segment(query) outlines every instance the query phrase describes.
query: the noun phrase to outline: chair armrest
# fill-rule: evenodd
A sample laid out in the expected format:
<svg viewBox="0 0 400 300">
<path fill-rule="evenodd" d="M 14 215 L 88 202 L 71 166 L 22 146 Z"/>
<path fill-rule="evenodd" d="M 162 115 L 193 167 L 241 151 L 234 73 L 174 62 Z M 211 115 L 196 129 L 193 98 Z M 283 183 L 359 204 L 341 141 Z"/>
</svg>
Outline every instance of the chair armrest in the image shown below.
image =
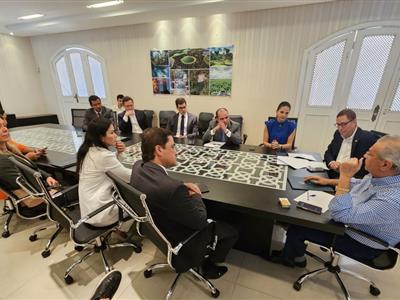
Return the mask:
<svg viewBox="0 0 400 300">
<path fill-rule="evenodd" d="M 195 231 L 187 238 L 181 242 L 171 250 L 175 255 L 177 255 L 182 247 L 191 240 L 199 234 L 204 228 L 203 229 Z M 218 239 L 215 233 L 215 226 L 216 222 L 214 220 L 210 219 L 207 220 L 208 225 L 206 226 L 209 226 L 212 222 L 213 224 L 213 230 L 214 240 L 213 245 L 210 249 L 214 250 Z"/>
<path fill-rule="evenodd" d="M 28 194 L 33 197 L 43 197 L 44 193 L 37 193 L 33 187 L 27 182 L 24 180 L 22 176 L 18 176 L 16 179 L 16 183 Z"/>
<path fill-rule="evenodd" d="M 83 217 L 74 224 L 70 226 L 74 229 L 78 228 L 81 224 L 85 222 L 94 216 L 98 214 L 108 208 L 115 204 L 115 202 L 113 201 L 111 201 L 109 202 L 103 206 L 93 211 L 87 215 Z"/>
<path fill-rule="evenodd" d="M 346 229 L 364 237 L 386 248 L 389 248 L 390 246 L 387 242 L 380 239 L 376 237 L 364 232 L 354 228 L 348 225 L 345 225 L 345 227 Z"/>
</svg>

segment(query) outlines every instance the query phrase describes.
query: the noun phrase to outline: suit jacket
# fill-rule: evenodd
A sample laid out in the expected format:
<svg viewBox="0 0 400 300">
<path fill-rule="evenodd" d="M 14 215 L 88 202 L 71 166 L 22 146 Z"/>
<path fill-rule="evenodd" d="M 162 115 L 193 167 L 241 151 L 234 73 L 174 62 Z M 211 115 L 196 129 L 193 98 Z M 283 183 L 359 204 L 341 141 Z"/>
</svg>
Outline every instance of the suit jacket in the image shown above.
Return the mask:
<svg viewBox="0 0 400 300">
<path fill-rule="evenodd" d="M 141 159 L 133 165 L 130 185 L 147 195 L 146 201 L 152 214 L 153 219 L 157 226 L 170 242 L 175 245 L 189 237 L 192 233 L 207 226 L 207 215 L 206 208 L 200 195 L 189 196 L 187 187 L 183 183 L 168 176 L 162 167 L 151 162 L 144 163 Z"/>
<path fill-rule="evenodd" d="M 124 111 L 118 114 L 118 125 L 120 130 L 122 134 L 132 134 L 132 124 L 130 119 L 129 117 L 127 122 L 126 123 L 123 119 L 124 115 L 125 115 L 126 111 Z M 144 112 L 141 110 L 136 110 L 135 108 L 135 112 L 136 118 L 141 129 L 144 130 L 148 127 L 146 122 L 146 118 Z"/>
<path fill-rule="evenodd" d="M 378 136 L 368 131 L 362 130 L 361 128 L 357 128 L 356 132 L 353 138 L 351 152 L 351 157 L 354 157 L 360 159 L 378 139 Z M 336 160 L 340 150 L 343 139 L 337 129 L 334 134 L 333 139 L 329 145 L 324 155 L 324 160 L 327 165 L 332 161 Z M 355 174 L 355 178 L 362 178 L 368 173 L 365 169 L 363 165 L 359 172 Z M 329 176 L 334 178 L 339 176 L 338 172 L 333 172 L 329 172 Z"/>
<path fill-rule="evenodd" d="M 187 128 L 187 137 L 189 138 L 193 138 L 197 136 L 198 132 L 198 121 L 196 116 L 190 113 L 187 113 L 188 117 Z M 169 119 L 167 125 L 167 129 L 171 131 L 176 136 L 178 129 L 180 132 L 180 128 L 178 128 L 178 119 L 180 116 L 179 112 L 173 116 L 173 117 Z"/>
<path fill-rule="evenodd" d="M 242 143 L 241 131 L 240 124 L 234 121 L 230 120 L 229 121 L 227 128 L 231 131 L 231 135 L 232 136 L 228 137 L 225 135 L 226 139 L 226 142 L 238 145 Z M 210 121 L 209 126 L 207 130 L 203 136 L 203 140 L 204 142 L 208 142 L 212 140 L 215 141 L 221 141 L 221 134 L 225 134 L 222 131 L 223 130 L 218 130 L 213 137 L 211 134 L 211 130 L 217 125 L 217 121 L 215 119 Z"/>
<path fill-rule="evenodd" d="M 92 108 L 88 109 L 87 109 L 85 113 L 83 125 L 83 130 L 86 131 L 87 129 L 88 124 L 93 120 L 98 118 L 98 116 L 94 109 Z M 109 119 L 114 125 L 114 120 L 112 112 L 112 110 L 103 106 L 102 106 L 100 114 L 101 119 L 102 118 Z"/>
</svg>

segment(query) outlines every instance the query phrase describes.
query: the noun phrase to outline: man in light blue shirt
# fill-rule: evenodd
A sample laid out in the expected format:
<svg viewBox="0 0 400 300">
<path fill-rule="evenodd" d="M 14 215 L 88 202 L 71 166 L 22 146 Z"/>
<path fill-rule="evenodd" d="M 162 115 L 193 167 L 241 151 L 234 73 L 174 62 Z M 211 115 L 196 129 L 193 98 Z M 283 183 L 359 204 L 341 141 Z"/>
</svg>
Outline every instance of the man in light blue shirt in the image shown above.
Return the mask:
<svg viewBox="0 0 400 300">
<path fill-rule="evenodd" d="M 381 239 L 393 246 L 400 242 L 400 136 L 384 136 L 372 146 L 362 159 L 353 158 L 341 163 L 339 182 L 336 188 L 336 196 L 332 199 L 329 208 L 333 220 L 343 223 Z M 290 266 L 305 267 L 306 263 L 304 255 L 306 247 L 303 240 L 307 240 L 326 246 L 330 246 L 333 240 L 333 234 L 297 226 L 289 226 L 286 243 L 282 251 L 275 251 L 271 257 L 271 261 Z M 355 259 L 364 260 L 371 260 L 382 252 L 381 246 L 356 233 L 346 231 L 344 236 L 336 236 L 335 245 L 335 250 Z M 365 169 L 370 173 L 362 179 L 356 179 L 352 177 L 361 169 L 363 159 L 365 159 Z"/>
</svg>

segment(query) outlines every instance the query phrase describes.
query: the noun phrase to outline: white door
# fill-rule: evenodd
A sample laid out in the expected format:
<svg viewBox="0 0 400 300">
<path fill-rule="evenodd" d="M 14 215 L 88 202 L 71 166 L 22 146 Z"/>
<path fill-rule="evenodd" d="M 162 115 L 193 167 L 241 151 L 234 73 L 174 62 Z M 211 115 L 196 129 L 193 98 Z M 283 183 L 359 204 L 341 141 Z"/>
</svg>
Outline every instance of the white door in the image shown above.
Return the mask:
<svg viewBox="0 0 400 300">
<path fill-rule="evenodd" d="M 302 78 L 299 88 L 300 105 L 299 114 L 298 145 L 301 149 L 323 153 L 332 138 L 336 114 L 344 108 L 351 108 L 356 112 L 359 126 L 366 130 L 375 130 L 387 133 L 397 133 L 400 129 L 400 89 L 399 85 L 400 77 L 400 26 L 367 26 L 368 24 L 345 30 L 320 42 L 307 50 L 303 63 Z"/>
<path fill-rule="evenodd" d="M 377 119 L 375 130 L 386 133 L 391 134 L 400 134 L 400 59 L 397 65 L 395 75 L 388 89 L 378 120 Z"/>
<path fill-rule="evenodd" d="M 389 86 L 392 79 L 399 53 L 400 40 L 399 36 L 399 28 L 373 28 L 359 30 L 357 34 L 357 38 L 353 46 L 351 58 L 347 66 L 347 70 L 343 77 L 352 80 L 346 80 L 339 98 L 340 108 L 349 108 L 355 111 L 357 115 L 358 125 L 365 130 L 376 130 L 378 121 L 382 116 L 383 107 Z"/>
<path fill-rule="evenodd" d="M 53 62 L 54 69 L 58 84 L 57 92 L 60 105 L 63 115 L 64 124 L 72 124 L 71 109 L 76 108 L 86 109 L 90 107 L 88 100 L 89 96 L 94 94 L 100 97 L 104 106 L 110 107 L 110 102 L 107 97 L 104 64 L 103 59 L 91 51 L 81 48 L 74 47 L 66 49 L 56 56 Z"/>
<path fill-rule="evenodd" d="M 320 46 L 315 47 L 308 52 L 303 63 L 303 75 L 304 80 L 300 88 L 301 92 L 301 105 L 298 118 L 298 122 L 299 126 L 296 139 L 298 147 L 304 150 L 322 152 L 326 147 L 332 137 L 335 127 L 335 115 L 339 108 L 340 102 L 339 95 L 345 79 L 343 75 L 346 71 L 346 63 L 350 58 L 352 47 L 351 45 L 355 36 L 355 32 L 353 31 L 332 39 Z"/>
</svg>

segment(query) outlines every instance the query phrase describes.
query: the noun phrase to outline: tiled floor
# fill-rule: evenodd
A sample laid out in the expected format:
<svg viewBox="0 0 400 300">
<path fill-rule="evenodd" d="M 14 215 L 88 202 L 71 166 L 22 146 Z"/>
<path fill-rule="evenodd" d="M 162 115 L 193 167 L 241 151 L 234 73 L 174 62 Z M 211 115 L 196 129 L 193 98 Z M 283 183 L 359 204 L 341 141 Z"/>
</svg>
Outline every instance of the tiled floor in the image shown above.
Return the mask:
<svg viewBox="0 0 400 300">
<path fill-rule="evenodd" d="M 36 222 L 17 220 L 13 220 L 11 227 L 12 234 L 8 239 L 0 238 L 0 299 L 88 299 L 97 283 L 104 275 L 100 256 L 94 255 L 79 266 L 72 274 L 75 280 L 73 284 L 67 286 L 62 278 L 66 268 L 82 254 L 75 251 L 67 233 L 63 232 L 55 242 L 51 256 L 44 259 L 40 255 L 50 235 L 50 230 L 40 232 L 38 241 L 32 242 L 28 241 L 29 233 L 45 221 Z M 291 285 L 304 270 L 294 269 L 272 264 L 257 256 L 232 250 L 227 261 L 229 271 L 223 278 L 213 281 L 221 293 L 219 299 L 344 299 L 343 294 L 331 274 L 326 274 L 304 284 L 300 293 L 294 290 Z M 129 249 L 114 249 L 106 254 L 114 268 L 122 271 L 123 279 L 114 299 L 164 299 L 167 291 L 174 278 L 174 274 L 170 272 L 157 273 L 149 279 L 144 278 L 143 271 L 147 265 L 165 260 L 163 254 L 159 252 L 151 242 L 143 240 L 143 253 L 137 254 Z M 400 299 L 399 281 L 400 275 L 398 270 L 379 273 L 360 269 L 379 285 L 382 291 L 378 299 Z M 180 280 L 174 294 L 173 299 L 211 299 L 209 292 L 190 275 L 184 275 Z M 354 299 L 374 299 L 369 293 L 367 284 L 343 275 L 344 280 L 351 294 Z M 309 258 L 307 270 L 313 270 L 320 265 Z M 348 262 L 347 267 L 356 270 L 355 266 Z"/>
</svg>

